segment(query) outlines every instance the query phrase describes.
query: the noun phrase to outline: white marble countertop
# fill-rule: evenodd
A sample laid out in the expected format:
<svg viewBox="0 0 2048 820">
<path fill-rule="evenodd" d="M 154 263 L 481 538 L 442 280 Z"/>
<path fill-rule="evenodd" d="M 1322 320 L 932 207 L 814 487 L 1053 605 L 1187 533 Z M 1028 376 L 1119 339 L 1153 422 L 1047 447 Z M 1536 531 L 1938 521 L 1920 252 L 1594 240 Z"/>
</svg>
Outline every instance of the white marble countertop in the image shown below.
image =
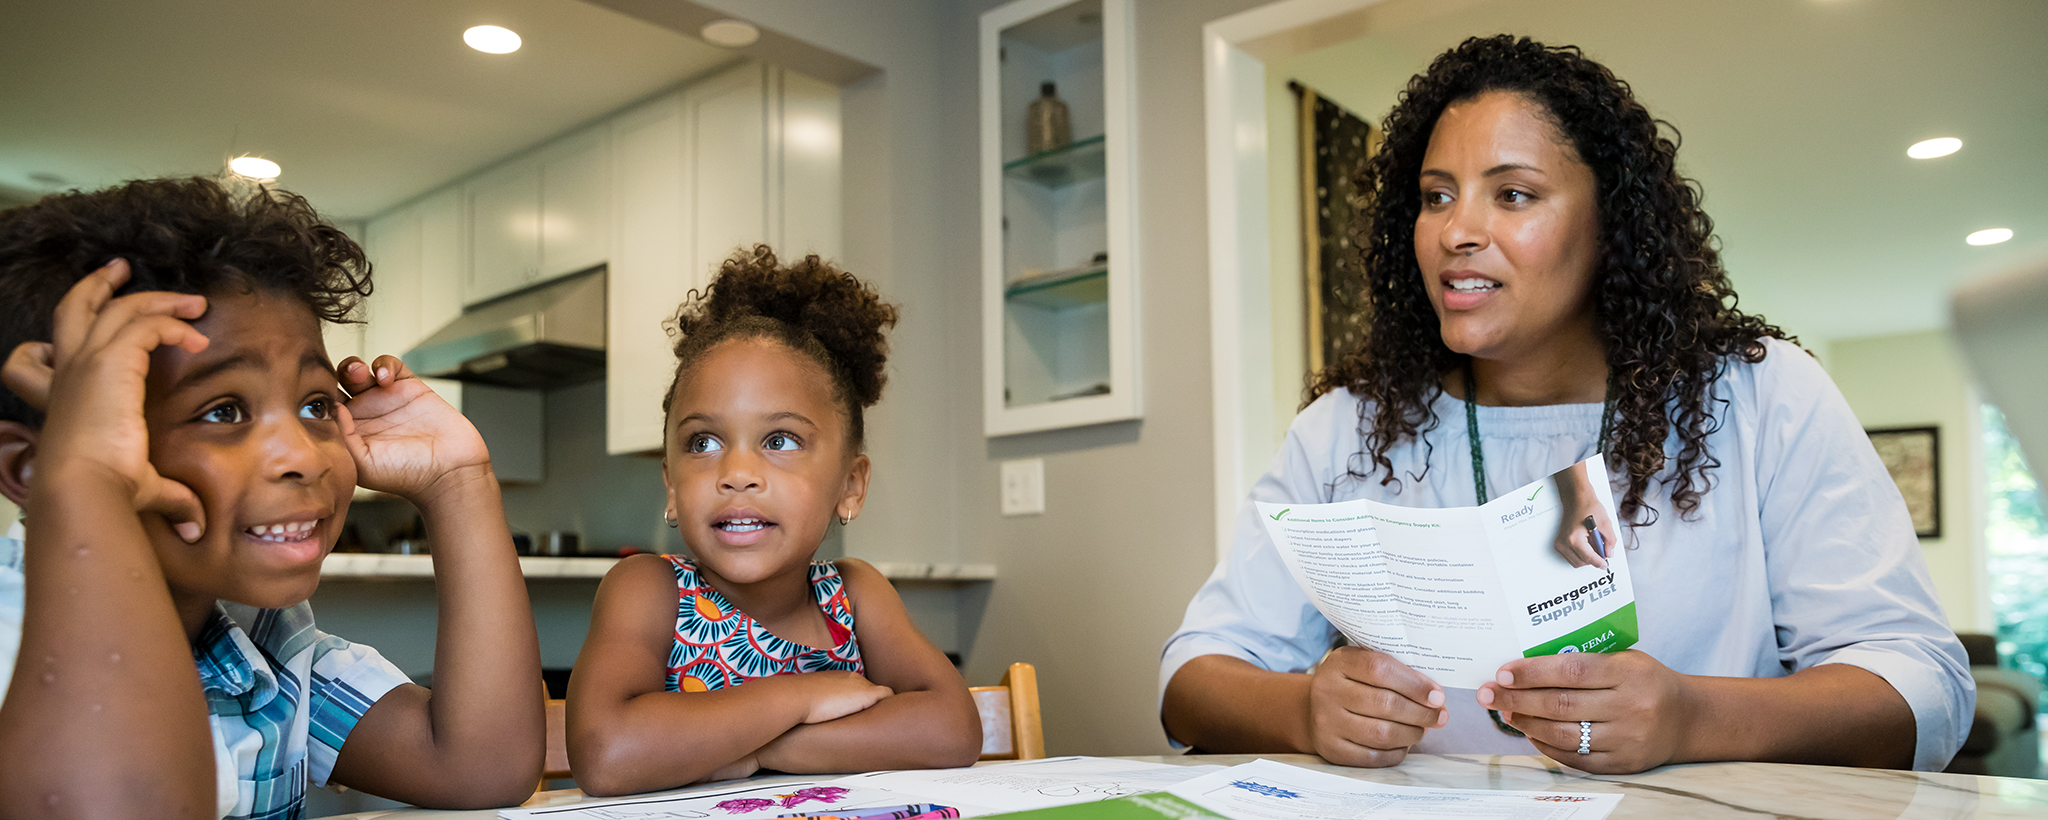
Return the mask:
<svg viewBox="0 0 2048 820">
<path fill-rule="evenodd" d="M 1626 795 L 1610 820 L 1665 818 L 1672 820 L 1709 820 L 1720 818 L 1792 820 L 1950 820 L 2048 817 L 2048 780 L 1763 763 L 1717 763 L 1668 766 L 1638 775 L 1590 775 L 1538 756 L 1410 755 L 1402 765 L 1386 769 L 1359 769 L 1334 766 L 1308 755 L 1212 755 L 1126 758 L 1159 763 L 1237 765 L 1260 757 L 1359 779 L 1401 785 L 1452 788 L 1608 792 Z M 443 812 L 412 809 L 343 815 L 354 820 L 485 820 L 496 817 L 496 811 Z M 528 807 L 573 805 L 591 799 L 572 789 L 537 793 Z M 820 778 L 768 777 L 764 781 Z"/>
<path fill-rule="evenodd" d="M 324 579 L 368 580 L 425 580 L 433 577 L 432 557 L 428 555 L 403 555 L 379 553 L 332 553 L 323 561 L 321 574 Z M 893 582 L 968 583 L 995 580 L 996 565 L 908 562 L 875 562 L 874 566 Z M 596 557 L 548 557 L 524 556 L 519 558 L 523 575 L 529 579 L 601 579 L 619 559 Z"/>
</svg>

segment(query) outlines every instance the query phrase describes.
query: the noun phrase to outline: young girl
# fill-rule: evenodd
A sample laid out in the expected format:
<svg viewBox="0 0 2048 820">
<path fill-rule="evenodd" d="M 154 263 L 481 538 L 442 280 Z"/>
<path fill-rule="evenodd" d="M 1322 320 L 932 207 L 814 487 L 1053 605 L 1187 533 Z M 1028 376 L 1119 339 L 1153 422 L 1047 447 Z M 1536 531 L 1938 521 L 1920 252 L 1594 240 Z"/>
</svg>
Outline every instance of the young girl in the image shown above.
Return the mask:
<svg viewBox="0 0 2048 820">
<path fill-rule="evenodd" d="M 579 787 L 601 795 L 651 791 L 770 769 L 792 773 L 970 766 L 981 744 L 977 712 L 957 671 L 909 620 L 895 590 L 873 567 L 857 559 L 811 560 L 832 521 L 848 525 L 862 510 L 871 466 L 863 445 L 862 409 L 877 402 L 884 381 L 885 329 L 896 321 L 896 310 L 855 277 L 812 255 L 783 268 L 769 247 L 757 245 L 726 260 L 710 288 L 683 305 L 675 321 L 677 369 L 666 402 L 664 469 L 666 516 L 696 558 L 637 555 L 618 563 L 599 588 L 590 629 L 569 687 L 567 748 Z"/>
</svg>

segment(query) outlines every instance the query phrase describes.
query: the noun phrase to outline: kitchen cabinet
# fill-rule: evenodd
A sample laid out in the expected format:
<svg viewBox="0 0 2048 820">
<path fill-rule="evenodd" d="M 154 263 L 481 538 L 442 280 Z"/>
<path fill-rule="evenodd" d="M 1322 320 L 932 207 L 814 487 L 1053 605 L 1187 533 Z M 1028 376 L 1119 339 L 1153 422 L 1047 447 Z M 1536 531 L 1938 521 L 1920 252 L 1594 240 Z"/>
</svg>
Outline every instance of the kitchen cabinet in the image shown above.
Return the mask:
<svg viewBox="0 0 2048 820">
<path fill-rule="evenodd" d="M 662 446 L 663 399 L 675 366 L 665 325 L 691 290 L 708 286 L 720 263 L 738 248 L 767 241 L 786 262 L 812 252 L 833 259 L 839 254 L 839 100 L 837 87 L 771 66 L 751 62 L 718 74 L 612 119 L 614 235 L 608 275 L 607 448 L 613 454 L 656 451 Z"/>
<path fill-rule="evenodd" d="M 663 443 L 663 398 L 675 366 L 665 325 L 692 290 L 707 287 L 722 260 L 738 248 L 766 241 L 788 262 L 810 253 L 837 259 L 840 246 L 840 107 L 838 87 L 769 65 L 749 62 L 724 70 L 539 147 L 370 222 L 367 233 L 378 273 L 365 349 L 402 353 L 461 313 L 461 309 L 602 264 L 607 267 L 607 450 L 614 454 L 658 451 Z M 500 460 L 502 479 L 515 463 Z"/>
<path fill-rule="evenodd" d="M 599 125 L 549 144 L 539 152 L 540 184 L 539 263 L 537 281 L 549 280 L 604 264 L 610 252 L 612 207 L 609 126 Z"/>
<path fill-rule="evenodd" d="M 521 288 L 539 276 L 540 168 L 537 162 L 515 161 L 483 173 L 465 185 L 470 224 L 469 263 L 462 291 L 464 304 L 476 304 Z"/>
<path fill-rule="evenodd" d="M 461 286 L 465 264 L 464 188 L 451 186 L 371 220 L 366 227 L 364 244 L 372 262 L 374 292 L 365 302 L 365 319 L 359 349 L 333 354 L 336 361 L 351 353 L 372 361 L 380 354 L 402 355 L 462 313 Z M 438 379 L 425 379 L 429 387 L 472 420 L 492 452 L 494 470 L 502 482 L 539 482 L 545 473 L 542 457 L 542 394 Z"/>
<path fill-rule="evenodd" d="M 658 449 L 662 440 L 661 401 L 668 384 L 661 374 L 674 365 L 664 324 L 692 287 L 701 286 L 701 277 L 691 276 L 695 262 L 686 263 L 690 250 L 686 134 L 687 111 L 679 93 L 630 110 L 614 120 L 612 134 L 614 165 L 614 252 L 607 271 L 607 366 L 606 436 L 608 452 L 617 453 Z"/>
<path fill-rule="evenodd" d="M 468 272 L 462 294 L 464 304 L 476 304 L 533 285 L 606 263 L 612 237 L 609 127 L 602 124 L 551 142 L 534 152 L 484 172 L 465 185 L 471 223 Z"/>
<path fill-rule="evenodd" d="M 371 220 L 367 228 L 366 247 L 372 261 L 374 291 L 365 301 L 364 356 L 366 361 L 385 354 L 401 356 L 422 336 L 421 302 L 420 295 L 422 232 L 416 208 L 407 207 Z"/>
<path fill-rule="evenodd" d="M 736 247 L 770 239 L 768 229 L 767 131 L 764 66 L 752 65 L 717 76 L 688 89 L 683 97 L 688 127 L 686 151 L 691 163 L 686 186 L 691 207 L 690 231 L 694 245 L 688 258 L 690 275 L 707 282 L 721 263 Z"/>
</svg>

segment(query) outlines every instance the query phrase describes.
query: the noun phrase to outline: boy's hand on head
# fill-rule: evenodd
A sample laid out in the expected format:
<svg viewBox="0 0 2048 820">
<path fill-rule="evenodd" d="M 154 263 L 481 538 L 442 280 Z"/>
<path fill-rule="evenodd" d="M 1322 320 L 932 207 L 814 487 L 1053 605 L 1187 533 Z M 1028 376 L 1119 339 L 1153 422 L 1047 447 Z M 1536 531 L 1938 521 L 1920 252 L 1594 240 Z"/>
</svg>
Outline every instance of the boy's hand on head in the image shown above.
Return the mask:
<svg viewBox="0 0 2048 820">
<path fill-rule="evenodd" d="M 805 673 L 813 687 L 810 708 L 803 721 L 807 724 L 821 723 L 863 711 L 895 693 L 892 689 L 873 683 L 858 673 L 847 671 Z"/>
<path fill-rule="evenodd" d="M 363 487 L 415 499 L 433 491 L 445 481 L 489 472 L 489 453 L 480 435 L 466 418 L 422 382 L 396 356 L 384 355 L 367 364 L 357 357 L 346 358 L 336 370 L 341 386 L 352 396 L 340 413 L 345 441 L 358 466 L 358 483 Z"/>
<path fill-rule="evenodd" d="M 116 259 L 76 283 L 56 307 L 51 342 L 26 342 L 12 351 L 0 373 L 9 390 L 48 416 L 38 443 L 38 474 L 74 469 L 97 469 L 125 486 L 137 511 L 160 513 L 186 541 L 196 541 L 204 532 L 204 512 L 196 495 L 185 485 L 162 477 L 149 461 L 148 433 L 143 410 L 151 351 L 163 345 L 198 353 L 210 342 L 188 323 L 205 314 L 206 300 L 202 296 L 150 291 L 113 298 L 130 273 L 127 261 Z"/>
</svg>

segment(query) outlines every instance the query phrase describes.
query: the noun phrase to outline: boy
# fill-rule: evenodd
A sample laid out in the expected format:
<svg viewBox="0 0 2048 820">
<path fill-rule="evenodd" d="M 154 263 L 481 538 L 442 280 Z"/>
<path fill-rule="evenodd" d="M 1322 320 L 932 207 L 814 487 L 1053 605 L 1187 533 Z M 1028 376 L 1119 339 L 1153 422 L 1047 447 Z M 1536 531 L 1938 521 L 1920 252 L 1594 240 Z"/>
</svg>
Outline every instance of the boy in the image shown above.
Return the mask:
<svg viewBox="0 0 2048 820">
<path fill-rule="evenodd" d="M 297 196 L 260 190 L 241 194 L 200 179 L 141 181 L 98 192 L 57 195 L 0 215 L 0 351 L 11 351 L 0 374 L 0 492 L 21 506 L 24 526 L 0 539 L 0 721 L 0 816 L 298 818 L 306 786 L 333 783 L 424 806 L 462 808 L 515 805 L 532 792 L 544 747 L 537 640 L 486 448 L 472 426 L 389 355 L 330 368 L 320 321 L 343 321 L 370 286 L 363 251 Z M 440 615 L 432 698 L 373 650 L 315 630 L 308 604 L 357 484 L 403 496 L 420 508 L 434 536 Z"/>
</svg>

